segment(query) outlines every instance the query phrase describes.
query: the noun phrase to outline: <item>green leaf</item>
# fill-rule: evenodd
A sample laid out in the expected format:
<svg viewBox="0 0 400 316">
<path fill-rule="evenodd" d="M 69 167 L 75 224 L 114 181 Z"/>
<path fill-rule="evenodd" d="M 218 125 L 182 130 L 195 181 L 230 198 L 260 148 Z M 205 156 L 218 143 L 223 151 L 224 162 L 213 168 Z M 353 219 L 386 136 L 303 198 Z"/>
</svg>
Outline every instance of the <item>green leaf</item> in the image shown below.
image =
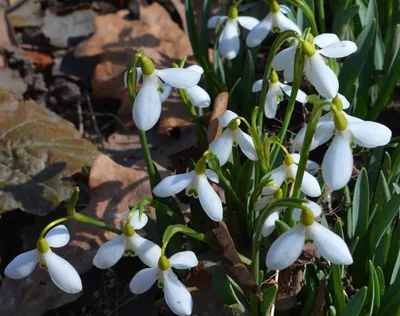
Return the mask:
<svg viewBox="0 0 400 316">
<path fill-rule="evenodd" d="M 285 223 L 285 222 L 278 220 L 276 220 L 275 223 L 275 227 L 279 235 L 281 235 L 290 229 L 290 226 Z"/>
<path fill-rule="evenodd" d="M 385 204 L 390 200 L 391 196 L 389 187 L 385 177 L 382 171 L 380 171 L 379 176 L 378 182 L 374 196 L 373 201 L 371 205 L 372 207 L 376 207 L 376 215 L 380 214 Z M 371 219 L 371 223 L 374 223 L 373 219 Z"/>
<path fill-rule="evenodd" d="M 74 174 L 80 172 L 84 165 L 91 166 L 98 153 L 96 147 L 87 140 L 83 139 L 72 123 L 32 101 L 20 102 L 7 90 L 0 89 L 0 189 L 0 214 L 10 210 L 17 209 L 43 216 L 57 208 L 60 203 L 69 199 L 75 188 L 77 183 L 70 177 Z"/>
<path fill-rule="evenodd" d="M 313 104 L 320 105 L 327 102 L 326 101 L 326 100 L 321 99 L 317 96 L 319 95 L 311 94 L 313 95 L 309 95 L 306 97 L 307 101 L 308 102 Z"/>
<path fill-rule="evenodd" d="M 379 280 L 374 266 L 372 262 L 373 261 L 369 261 L 368 272 L 369 270 L 369 283 L 368 288 L 369 292 L 367 298 L 367 302 L 371 301 L 370 302 L 371 306 L 369 310 L 370 315 L 374 315 L 373 314 L 374 309 L 375 311 L 379 309 L 380 303 L 380 291 Z"/>
<path fill-rule="evenodd" d="M 363 306 L 366 299 L 367 293 L 367 287 L 362 287 L 351 299 L 343 310 L 341 311 L 340 316 L 353 316 L 360 315 Z"/>
<path fill-rule="evenodd" d="M 392 165 L 391 168 L 387 181 L 389 184 L 395 181 L 400 172 L 400 145 L 398 144 L 397 144 L 395 149 L 391 156 Z"/>
<path fill-rule="evenodd" d="M 342 38 L 344 31 L 344 29 L 349 26 L 348 25 L 352 18 L 357 14 L 360 9 L 360 5 L 353 5 L 346 8 L 341 7 L 334 16 L 333 29 L 333 33 L 338 34 L 339 38 Z"/>
<path fill-rule="evenodd" d="M 383 297 L 385 292 L 385 279 L 383 271 L 381 267 L 379 265 L 376 269 L 378 280 L 379 282 L 380 296 Z"/>
<path fill-rule="evenodd" d="M 379 316 L 398 315 L 400 303 L 400 293 L 399 288 L 400 284 L 400 280 L 397 280 L 397 282 L 389 286 L 384 295 L 381 301 L 381 308 L 379 311 Z"/>
<path fill-rule="evenodd" d="M 231 284 L 228 279 L 224 270 L 221 266 L 219 266 L 213 271 L 212 276 L 212 281 L 215 292 L 218 297 L 225 305 L 230 306 L 237 304 L 241 304 L 234 291 Z"/>
<path fill-rule="evenodd" d="M 336 310 L 334 306 L 330 306 L 329 309 L 329 315 L 332 316 L 336 316 L 337 315 Z"/>
<path fill-rule="evenodd" d="M 352 211 L 352 221 L 354 236 L 362 237 L 366 234 L 368 229 L 369 215 L 369 198 L 370 196 L 369 191 L 369 187 L 368 176 L 365 168 L 363 168 L 358 176 L 355 187 L 354 191 Z"/>
<path fill-rule="evenodd" d="M 384 268 L 385 278 L 387 281 L 387 285 L 392 284 L 398 279 L 400 280 L 400 276 L 399 272 L 400 268 L 400 226 L 399 222 L 398 222 L 392 236 L 387 259 L 386 264 Z"/>
<path fill-rule="evenodd" d="M 375 253 L 373 262 L 375 266 L 385 266 L 385 265 L 389 251 L 389 250 L 392 234 L 390 227 L 385 232 L 383 236 L 378 244 L 376 250 L 375 248 Z"/>
<path fill-rule="evenodd" d="M 268 310 L 273 303 L 274 301 L 279 288 L 277 284 L 274 285 L 268 288 L 263 292 L 262 296 L 262 300 L 260 308 L 261 310 L 261 315 L 266 315 Z"/>
<path fill-rule="evenodd" d="M 224 315 L 227 316 L 251 316 L 251 314 L 241 303 L 237 303 L 229 306 L 227 305 L 224 306 Z"/>
<path fill-rule="evenodd" d="M 390 199 L 388 203 L 384 207 L 381 213 L 377 217 L 372 226 L 372 229 L 370 235 L 370 240 L 369 244 L 370 248 L 370 255 L 373 256 L 374 252 L 386 229 L 387 229 L 398 212 L 400 207 L 400 194 Z"/>
<path fill-rule="evenodd" d="M 368 177 L 369 181 L 370 191 L 373 192 L 375 191 L 379 175 L 379 173 L 381 169 L 383 153 L 384 153 L 384 147 L 379 147 L 375 148 L 371 151 L 371 155 L 369 161 L 367 171 L 368 169 Z"/>
<path fill-rule="evenodd" d="M 248 200 L 253 190 L 254 186 L 254 162 L 249 159 L 241 166 L 239 174 L 236 183 L 235 190 L 236 194 L 241 201 L 247 206 L 248 204 Z"/>
</svg>

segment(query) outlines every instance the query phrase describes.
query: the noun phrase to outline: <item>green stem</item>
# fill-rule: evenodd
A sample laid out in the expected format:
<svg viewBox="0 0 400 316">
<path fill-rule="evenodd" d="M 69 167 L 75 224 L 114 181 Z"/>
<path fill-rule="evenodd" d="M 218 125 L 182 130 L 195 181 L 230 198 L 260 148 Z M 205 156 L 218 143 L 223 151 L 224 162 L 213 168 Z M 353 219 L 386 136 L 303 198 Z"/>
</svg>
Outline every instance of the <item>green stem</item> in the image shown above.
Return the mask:
<svg viewBox="0 0 400 316">
<path fill-rule="evenodd" d="M 104 230 L 107 230 L 115 233 L 116 234 L 122 234 L 122 231 L 114 227 L 112 227 L 108 225 L 103 222 L 99 221 L 85 215 L 78 213 L 77 212 L 74 216 L 69 218 L 70 219 L 76 220 L 76 221 L 89 224 L 93 226 L 95 226 Z"/>
<path fill-rule="evenodd" d="M 317 4 L 318 10 L 318 16 L 319 28 L 321 32 L 321 33 L 325 33 L 325 13 L 324 4 L 324 0 L 318 0 Z"/>
<path fill-rule="evenodd" d="M 274 58 L 278 51 L 281 45 L 289 38 L 293 37 L 297 38 L 299 35 L 294 31 L 289 30 L 284 32 L 280 33 L 274 41 L 269 52 L 264 73 L 259 103 L 258 118 L 258 131 L 261 136 L 263 130 L 263 126 L 264 106 L 266 98 L 267 91 L 268 89 L 269 79 L 271 71 Z"/>
<path fill-rule="evenodd" d="M 281 129 L 278 137 L 281 142 L 285 139 L 288 127 L 293 113 L 297 95 L 301 82 L 302 77 L 303 77 L 305 57 L 302 49 L 300 44 L 297 48 L 294 61 L 294 79 L 290 96 L 287 108 L 285 114 Z M 270 165 L 273 166 L 276 158 L 278 154 L 279 148 L 278 146 L 275 146 L 271 154 L 271 160 Z"/>
<path fill-rule="evenodd" d="M 309 20 L 310 21 L 313 35 L 316 36 L 320 33 L 318 33 L 318 28 L 315 19 L 314 14 L 312 10 L 305 1 L 299 0 L 287 0 L 287 1 L 300 9 L 305 13 Z"/>
</svg>

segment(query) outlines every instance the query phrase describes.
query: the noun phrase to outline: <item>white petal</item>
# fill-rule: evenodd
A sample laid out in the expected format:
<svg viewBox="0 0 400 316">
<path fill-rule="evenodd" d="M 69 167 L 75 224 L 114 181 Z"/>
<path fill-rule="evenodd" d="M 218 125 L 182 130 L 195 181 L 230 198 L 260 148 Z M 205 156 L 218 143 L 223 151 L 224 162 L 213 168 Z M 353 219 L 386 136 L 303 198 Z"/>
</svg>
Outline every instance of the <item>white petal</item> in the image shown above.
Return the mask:
<svg viewBox="0 0 400 316">
<path fill-rule="evenodd" d="M 324 258 L 335 264 L 340 264 L 349 265 L 353 263 L 353 260 L 349 250 L 346 244 L 338 235 L 316 222 L 315 222 L 309 227 L 309 231 L 316 249 L 319 251 Z"/>
<path fill-rule="evenodd" d="M 280 187 L 285 180 L 287 168 L 284 164 L 268 173 L 264 178 L 270 175 L 272 177 L 271 182 L 271 183 L 276 185 Z M 263 189 L 263 193 L 264 195 L 268 195 L 274 193 L 277 189 L 274 187 L 264 187 Z"/>
<path fill-rule="evenodd" d="M 184 252 L 179 252 L 170 257 L 169 260 L 171 267 L 178 269 L 188 269 L 194 267 L 198 265 L 198 260 L 194 252 L 190 251 L 182 251 Z"/>
<path fill-rule="evenodd" d="M 196 172 L 192 171 L 188 173 L 187 173 L 169 176 L 165 178 L 153 189 L 153 193 L 157 196 L 162 197 L 167 197 L 178 193 L 185 189 L 190 183 L 195 173 Z"/>
<path fill-rule="evenodd" d="M 299 89 L 296 97 L 296 101 L 297 101 L 303 104 L 307 103 L 307 96 L 303 91 Z M 280 83 L 279 84 L 282 90 L 286 95 L 290 97 L 292 89 L 292 87 L 288 85 Z"/>
<path fill-rule="evenodd" d="M 161 255 L 161 248 L 156 244 L 151 241 L 140 236 L 139 234 L 135 233 L 130 239 L 135 249 L 134 250 L 142 262 L 148 266 L 153 268 L 157 268 L 159 259 Z"/>
<path fill-rule="evenodd" d="M 348 128 L 352 134 L 355 142 L 359 145 L 368 148 L 372 148 L 388 144 L 392 136 L 391 130 L 385 126 L 379 123 L 368 121 L 362 121 L 360 122 L 348 123 Z"/>
<path fill-rule="evenodd" d="M 307 206 L 313 213 L 315 218 L 321 215 L 322 211 L 321 207 L 316 203 L 312 201 L 308 200 L 307 201 Z M 293 220 L 298 221 L 300 220 L 300 218 L 302 210 L 297 208 L 293 210 L 292 216 Z"/>
<path fill-rule="evenodd" d="M 136 82 L 137 84 L 140 80 L 142 75 L 142 69 L 139 67 L 137 67 L 136 69 L 137 71 Z M 124 76 L 124 84 L 126 88 L 127 86 L 127 79 L 128 71 L 125 71 Z"/>
<path fill-rule="evenodd" d="M 184 316 L 192 314 L 193 304 L 192 298 L 190 293 L 186 287 L 179 281 L 177 277 L 171 269 L 166 270 L 168 271 L 163 271 L 164 287 L 164 294 L 166 302 L 169 307 L 175 315 L 180 315 Z"/>
<path fill-rule="evenodd" d="M 311 160 L 307 160 L 307 165 L 306 167 L 308 171 L 312 174 L 318 169 L 320 168 L 320 165 L 316 162 Z M 296 164 L 299 164 L 300 160 L 300 154 L 296 153 L 292 153 L 291 156 Z"/>
<path fill-rule="evenodd" d="M 163 102 L 169 98 L 173 90 L 173 87 L 165 83 L 162 83 L 161 86 L 162 92 L 160 92 L 160 98 L 161 102 Z"/>
<path fill-rule="evenodd" d="M 198 86 L 193 86 L 195 87 L 188 88 L 187 90 L 191 103 L 195 106 L 200 108 L 204 108 L 210 106 L 211 102 L 211 99 L 208 93 L 202 88 Z"/>
<path fill-rule="evenodd" d="M 187 69 L 193 71 L 195 71 L 201 74 L 205 73 L 204 72 L 204 70 L 201 66 L 197 65 L 192 65 L 186 68 Z"/>
<path fill-rule="evenodd" d="M 139 219 L 140 212 L 138 209 L 133 212 L 130 223 L 135 230 L 137 230 L 141 229 L 147 224 L 148 220 L 148 218 L 146 214 L 144 213 L 142 214 L 141 221 Z"/>
<path fill-rule="evenodd" d="M 266 264 L 269 270 L 281 270 L 286 268 L 290 266 L 299 257 L 302 252 L 304 246 L 305 238 L 305 228 L 303 225 L 299 224 L 294 227 L 288 231 L 279 236 L 271 246 L 267 254 L 266 260 Z"/>
<path fill-rule="evenodd" d="M 317 51 L 314 56 L 306 58 L 306 63 L 305 72 L 307 77 L 311 84 L 315 87 L 319 94 L 327 98 L 333 98 L 337 95 L 339 87 L 339 83 L 335 73 L 326 65 L 324 60 Z"/>
<path fill-rule="evenodd" d="M 318 125 L 314 136 L 314 142 L 313 146 L 315 146 L 313 149 L 327 142 L 332 136 L 334 132 L 335 127 L 334 126 L 334 122 L 332 121 L 330 122 L 324 122 Z"/>
<path fill-rule="evenodd" d="M 168 84 L 176 88 L 189 88 L 197 85 L 200 80 L 201 76 L 199 72 L 191 70 L 180 68 L 168 68 L 170 69 L 155 70 L 156 75 Z"/>
<path fill-rule="evenodd" d="M 218 23 L 221 25 L 227 18 L 227 16 L 213 16 L 208 20 L 207 27 L 210 28 L 215 28 Z"/>
<path fill-rule="evenodd" d="M 347 120 L 350 125 L 350 123 L 359 122 L 364 122 L 364 120 L 358 118 L 347 114 L 346 112 L 342 111 L 343 114 Z M 333 115 L 331 112 L 332 119 L 333 121 Z M 328 115 L 330 113 L 329 111 Z"/>
<path fill-rule="evenodd" d="M 269 236 L 273 231 L 275 228 L 275 221 L 278 220 L 279 220 L 279 213 L 277 210 L 270 215 L 264 223 L 262 229 L 262 235 L 265 237 Z"/>
<path fill-rule="evenodd" d="M 50 230 L 45 236 L 45 238 L 48 243 L 50 247 L 56 247 L 54 248 L 62 247 L 68 244 L 70 237 L 69 232 L 66 226 L 64 225 L 58 225 Z"/>
<path fill-rule="evenodd" d="M 339 93 L 338 92 L 338 97 L 342 103 L 342 109 L 348 109 L 350 107 L 350 103 L 345 96 Z M 328 105 L 324 105 L 323 109 L 326 111 L 330 111 L 330 106 Z M 331 98 L 327 98 L 326 101 L 331 102 L 332 102 L 332 100 Z"/>
<path fill-rule="evenodd" d="M 334 58 L 340 58 L 348 56 L 356 51 L 357 51 L 357 47 L 355 43 L 351 41 L 339 41 L 323 48 L 318 51 L 321 54 L 327 57 Z"/>
<path fill-rule="evenodd" d="M 283 74 L 285 81 L 290 82 L 292 82 L 294 79 L 294 59 L 288 62 L 287 66 L 284 70 Z"/>
<path fill-rule="evenodd" d="M 275 55 L 273 62 L 273 68 L 274 68 L 279 71 L 286 69 L 290 61 L 294 61 L 295 54 L 297 46 L 293 46 L 279 52 L 279 53 Z"/>
<path fill-rule="evenodd" d="M 100 269 L 107 269 L 111 267 L 117 263 L 122 257 L 124 253 L 125 249 L 125 236 L 118 236 L 103 244 L 98 250 L 93 260 L 93 265 Z"/>
<path fill-rule="evenodd" d="M 269 13 L 263 20 L 250 31 L 246 39 L 246 45 L 250 47 L 254 47 L 260 44 L 268 35 L 271 29 L 272 25 L 272 13 Z"/>
<path fill-rule="evenodd" d="M 235 134 L 235 138 L 238 143 L 240 148 L 247 158 L 254 161 L 258 161 L 258 157 L 256 151 L 253 140 L 251 136 L 245 133 L 239 128 L 234 132 Z"/>
<path fill-rule="evenodd" d="M 322 164 L 322 172 L 323 178 L 329 189 L 336 190 L 340 189 L 348 183 L 351 177 L 353 165 L 353 160 L 352 151 L 350 147 L 350 142 L 348 138 L 340 133 L 337 133 L 332 143 L 325 154 Z"/>
<path fill-rule="evenodd" d="M 209 150 L 215 154 L 218 158 L 221 166 L 223 166 L 228 160 L 230 156 L 232 151 L 233 139 L 233 133 L 231 130 L 227 129 L 221 134 L 221 136 L 215 139 L 210 145 Z"/>
<path fill-rule="evenodd" d="M 258 80 L 254 83 L 252 87 L 252 91 L 253 93 L 258 92 L 260 92 L 262 90 L 262 86 L 263 80 L 261 79 L 259 80 Z"/>
<path fill-rule="evenodd" d="M 223 127 L 227 127 L 232 120 L 237 117 L 239 116 L 234 112 L 230 110 L 226 110 L 222 116 L 221 115 L 220 121 L 220 125 Z M 239 125 L 240 124 L 240 120 L 238 120 Z"/>
<path fill-rule="evenodd" d="M 300 35 L 302 35 L 302 33 L 299 27 L 292 21 L 283 14 L 284 13 L 279 12 L 277 13 L 276 14 L 276 19 L 277 25 L 276 25 L 281 33 L 288 30 L 292 30 L 296 32 Z"/>
<path fill-rule="evenodd" d="M 280 4 L 279 6 L 280 8 L 280 12 L 284 14 L 288 14 L 292 11 L 291 10 L 288 6 Z"/>
<path fill-rule="evenodd" d="M 134 102 L 133 109 L 133 118 L 137 127 L 141 130 L 146 131 L 151 129 L 157 122 L 160 116 L 161 112 L 161 103 L 160 94 L 158 90 L 158 80 L 157 76 L 153 75 L 149 76 L 143 75 L 143 83 L 140 89 Z"/>
<path fill-rule="evenodd" d="M 71 294 L 79 293 L 82 289 L 82 284 L 81 279 L 78 273 L 72 265 L 67 261 L 53 252 L 48 250 L 43 256 L 47 269 L 52 280 L 55 284 L 59 288 L 64 291 Z"/>
<path fill-rule="evenodd" d="M 30 275 L 35 268 L 39 260 L 38 251 L 36 249 L 23 253 L 14 258 L 6 267 L 4 272 L 7 277 L 14 279 L 20 279 Z"/>
<path fill-rule="evenodd" d="M 259 199 L 258 199 L 254 205 L 254 210 L 258 212 L 259 211 L 260 211 L 265 207 L 274 201 L 273 197 L 270 195 L 268 196 L 263 197 Z"/>
<path fill-rule="evenodd" d="M 277 108 L 278 105 L 283 98 L 283 93 L 278 83 L 271 83 L 270 82 L 268 91 L 266 97 L 264 107 L 264 111 L 267 118 L 274 118 L 276 114 Z"/>
<path fill-rule="evenodd" d="M 237 17 L 237 21 L 238 21 L 240 25 L 248 30 L 252 30 L 260 21 L 257 19 L 253 17 L 247 16 L 239 16 L 241 17 Z"/>
<path fill-rule="evenodd" d="M 214 221 L 218 222 L 222 220 L 223 216 L 223 212 L 222 203 L 218 195 L 209 183 L 205 175 L 198 175 L 198 192 L 200 203 L 202 207 L 209 217 Z"/>
<path fill-rule="evenodd" d="M 325 33 L 319 35 L 314 38 L 314 44 L 320 47 L 321 48 L 323 48 L 335 43 L 339 42 L 340 40 L 336 34 L 330 33 Z"/>
<path fill-rule="evenodd" d="M 228 19 L 219 38 L 219 49 L 222 56 L 228 59 L 234 59 L 237 55 L 240 49 L 240 42 L 238 25 L 236 20 Z"/>
<path fill-rule="evenodd" d="M 219 179 L 217 174 L 212 170 L 210 169 L 206 169 L 205 172 L 206 175 L 208 179 L 209 179 L 213 182 L 215 183 L 219 183 Z"/>
<path fill-rule="evenodd" d="M 301 191 L 305 193 L 307 195 L 313 197 L 317 197 L 321 195 L 321 190 L 318 182 L 316 178 L 311 175 L 306 171 L 305 171 L 303 175 L 303 178 L 301 186 Z M 294 177 L 294 179 L 297 173 L 298 167 L 295 163 L 289 167 Z"/>
<path fill-rule="evenodd" d="M 159 277 L 159 269 L 157 268 L 145 268 L 136 273 L 136 274 L 132 279 L 130 283 L 130 290 L 135 294 L 141 294 L 149 290 Z"/>
</svg>

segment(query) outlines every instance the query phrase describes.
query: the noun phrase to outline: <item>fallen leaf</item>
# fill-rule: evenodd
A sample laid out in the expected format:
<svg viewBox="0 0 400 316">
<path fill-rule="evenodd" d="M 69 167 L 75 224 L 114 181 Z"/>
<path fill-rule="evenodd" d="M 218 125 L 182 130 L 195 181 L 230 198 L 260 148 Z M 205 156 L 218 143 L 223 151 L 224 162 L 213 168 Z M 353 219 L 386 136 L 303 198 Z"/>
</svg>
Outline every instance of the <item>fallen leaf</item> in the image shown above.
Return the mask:
<svg viewBox="0 0 400 316">
<path fill-rule="evenodd" d="M 11 90 L 13 94 L 19 98 L 22 98 L 24 93 L 27 89 L 27 85 L 26 84 L 19 75 L 17 71 L 14 71 L 8 68 L 0 68 L 0 87 Z"/>
<path fill-rule="evenodd" d="M 41 9 L 40 5 L 40 1 L 34 0 L 29 0 L 27 1 L 21 1 L 21 5 L 20 5 L 15 9 L 7 15 L 11 26 L 15 28 L 18 27 L 40 27 L 43 22 Z"/>
<path fill-rule="evenodd" d="M 75 183 L 68 177 L 81 170 L 82 165 L 90 165 L 97 154 L 96 148 L 88 141 L 80 138 L 80 134 L 71 123 L 61 118 L 54 113 L 37 105 L 34 101 L 20 102 L 8 91 L 0 89 L 0 203 L 0 213 L 14 209 L 20 208 L 25 211 L 41 215 L 47 214 L 58 206 L 60 202 L 69 198 L 73 190 Z"/>
<path fill-rule="evenodd" d="M 229 95 L 227 92 L 223 92 L 218 95 L 217 96 L 214 102 L 213 111 L 212 111 L 208 121 L 206 124 L 207 128 L 207 139 L 209 144 L 216 138 L 221 135 L 223 127 L 220 124 L 220 118 L 225 111 L 227 110 L 228 100 Z"/>
<path fill-rule="evenodd" d="M 38 51 L 32 50 L 25 50 L 25 55 L 30 58 L 33 64 L 41 71 L 45 71 L 47 67 L 53 64 L 53 58 L 49 55 Z"/>
<path fill-rule="evenodd" d="M 295 306 L 297 302 L 297 294 L 301 291 L 302 287 L 301 285 L 302 281 L 303 273 L 303 267 L 291 266 L 279 272 L 279 279 L 278 283 L 279 287 L 275 303 L 278 310 L 289 310 Z"/>
</svg>

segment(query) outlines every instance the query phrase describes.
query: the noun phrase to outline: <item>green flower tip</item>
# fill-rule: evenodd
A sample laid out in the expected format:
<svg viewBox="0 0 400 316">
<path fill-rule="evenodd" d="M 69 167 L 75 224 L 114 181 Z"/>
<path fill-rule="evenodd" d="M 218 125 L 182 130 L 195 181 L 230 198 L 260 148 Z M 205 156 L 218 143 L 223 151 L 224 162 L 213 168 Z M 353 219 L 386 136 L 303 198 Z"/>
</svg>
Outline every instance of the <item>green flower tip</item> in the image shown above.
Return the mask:
<svg viewBox="0 0 400 316">
<path fill-rule="evenodd" d="M 315 55 L 316 53 L 316 48 L 315 50 L 314 44 L 312 44 L 308 41 L 304 41 L 303 44 L 303 50 L 306 56 L 311 57 Z"/>
<path fill-rule="evenodd" d="M 279 81 L 279 77 L 275 70 L 273 68 L 270 75 L 270 82 L 273 83 L 277 83 Z"/>
<path fill-rule="evenodd" d="M 49 249 L 49 247 L 48 243 L 44 238 L 40 238 L 37 242 L 37 248 L 38 252 L 42 254 L 46 253 Z"/>
<path fill-rule="evenodd" d="M 142 57 L 141 58 L 141 68 L 144 75 L 149 75 L 153 74 L 155 67 L 154 69 L 154 64 L 151 59 L 145 56 L 144 56 Z"/>
<path fill-rule="evenodd" d="M 300 218 L 300 223 L 305 226 L 310 226 L 313 224 L 314 220 L 314 215 L 312 211 L 306 207 L 302 210 L 302 212 Z"/>
<path fill-rule="evenodd" d="M 169 269 L 170 268 L 170 264 L 169 261 L 165 255 L 162 255 L 159 259 L 158 264 L 158 268 L 163 271 L 165 271 Z"/>
<path fill-rule="evenodd" d="M 272 1 L 270 8 L 270 11 L 273 13 L 278 13 L 280 11 L 280 7 L 277 1 L 273 0 L 275 1 Z"/>
<path fill-rule="evenodd" d="M 339 97 L 338 98 L 338 94 L 335 98 L 333 98 L 332 102 L 336 107 L 337 110 L 340 111 L 343 109 L 343 106 L 341 101 Z"/>
<path fill-rule="evenodd" d="M 127 237 L 131 237 L 135 234 L 135 230 L 134 229 L 130 223 L 129 223 L 125 224 L 125 225 L 123 229 L 123 234 Z"/>
<path fill-rule="evenodd" d="M 179 68 L 179 65 L 174 62 L 172 64 L 173 69 L 174 68 Z"/>
<path fill-rule="evenodd" d="M 347 120 L 342 111 L 338 111 L 334 112 L 334 120 L 335 128 L 339 131 L 343 131 L 347 129 L 348 124 Z"/>
<path fill-rule="evenodd" d="M 232 131 L 234 131 L 238 128 L 239 124 L 237 121 L 237 119 L 232 120 L 228 125 L 228 128 Z"/>
<path fill-rule="evenodd" d="M 314 36 L 310 33 L 309 33 L 306 40 L 308 41 L 306 42 L 312 43 L 310 44 L 314 45 Z"/>
<path fill-rule="evenodd" d="M 283 196 L 283 192 L 282 192 L 281 188 L 277 188 L 279 189 L 273 194 L 273 198 L 276 200 L 280 200 Z"/>
<path fill-rule="evenodd" d="M 229 10 L 228 15 L 229 19 L 233 19 L 237 18 L 238 14 L 238 9 L 234 6 L 232 6 Z"/>
<path fill-rule="evenodd" d="M 206 169 L 206 160 L 203 156 L 196 164 L 195 169 L 196 174 L 199 175 L 204 174 Z"/>
<path fill-rule="evenodd" d="M 286 166 L 290 166 L 294 163 L 293 159 L 290 154 L 286 154 L 284 161 L 284 163 Z"/>
</svg>

